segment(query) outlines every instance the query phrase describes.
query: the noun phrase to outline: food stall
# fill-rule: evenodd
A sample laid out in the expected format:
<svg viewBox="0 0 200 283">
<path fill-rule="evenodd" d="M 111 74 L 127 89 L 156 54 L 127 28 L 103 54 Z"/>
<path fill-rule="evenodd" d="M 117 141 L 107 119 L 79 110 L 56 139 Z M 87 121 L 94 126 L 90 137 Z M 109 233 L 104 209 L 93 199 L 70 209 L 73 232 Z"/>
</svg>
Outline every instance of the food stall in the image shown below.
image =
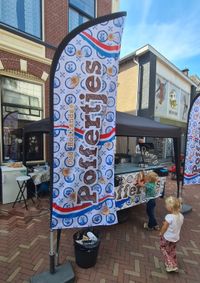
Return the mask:
<svg viewBox="0 0 200 283">
<path fill-rule="evenodd" d="M 140 178 L 150 170 L 154 171 L 159 174 L 159 179 L 157 183 L 157 196 L 162 195 L 165 186 L 166 176 L 166 170 L 160 164 L 153 165 L 144 164 L 144 165 L 128 162 L 121 164 L 115 164 L 115 188 L 116 204 L 117 210 L 128 208 L 141 203 L 145 201 L 145 197 L 144 188 L 139 186 L 137 183 L 138 178 Z M 137 137 L 143 136 L 148 137 L 173 138 L 174 144 L 175 159 L 177 172 L 177 195 L 179 196 L 180 166 L 178 157 L 180 154 L 180 141 L 181 131 L 179 128 L 162 124 L 153 120 L 120 112 L 117 112 L 116 119 L 116 136 Z M 50 133 L 50 122 L 48 118 L 32 123 L 24 127 L 24 136 L 28 133 L 33 132 Z M 24 146 L 24 158 L 26 150 Z"/>
<path fill-rule="evenodd" d="M 128 208 L 146 201 L 145 200 L 145 196 L 144 187 L 140 187 L 137 180 L 143 178 L 146 173 L 151 170 L 156 172 L 159 176 L 157 184 L 157 197 L 162 196 L 165 186 L 167 172 L 162 164 L 158 164 L 154 158 L 152 163 L 136 162 L 138 163 L 130 162 L 119 164 L 115 164 L 115 181 L 116 203 L 117 210 Z M 173 138 L 174 144 L 175 159 L 177 167 L 176 169 L 179 170 L 180 166 L 178 157 L 180 154 L 180 141 L 181 131 L 179 128 L 162 124 L 153 120 L 120 112 L 117 112 L 116 121 L 117 119 L 116 136 L 137 137 L 142 137 L 140 136 L 149 137 Z M 179 179 L 180 181 L 179 171 L 177 172 L 177 195 L 179 195 Z"/>
</svg>

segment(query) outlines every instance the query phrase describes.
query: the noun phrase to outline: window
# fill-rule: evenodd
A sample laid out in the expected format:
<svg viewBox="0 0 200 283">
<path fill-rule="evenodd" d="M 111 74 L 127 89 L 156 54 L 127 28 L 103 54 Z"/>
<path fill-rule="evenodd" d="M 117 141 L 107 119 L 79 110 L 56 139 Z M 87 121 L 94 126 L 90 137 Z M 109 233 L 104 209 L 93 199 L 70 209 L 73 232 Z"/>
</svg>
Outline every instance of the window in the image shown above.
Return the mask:
<svg viewBox="0 0 200 283">
<path fill-rule="evenodd" d="M 0 22 L 8 26 L 10 26 L 18 30 L 31 35 L 38 38 L 41 38 L 41 0 L 0 0 Z"/>
<path fill-rule="evenodd" d="M 2 110 L 2 137 L 3 151 L 2 156 L 4 162 L 11 160 L 16 161 L 21 161 L 22 159 L 23 146 L 22 142 L 23 142 L 22 136 L 23 134 L 22 130 L 26 124 L 30 123 L 30 122 L 42 119 L 43 115 L 42 94 L 42 86 L 22 81 L 7 77 L 0 77 L 1 108 Z M 28 155 L 26 160 L 43 160 L 43 135 L 35 135 L 29 136 L 26 142 L 27 148 L 26 150 Z"/>
<path fill-rule="evenodd" d="M 69 0 L 69 31 L 73 30 L 75 28 L 85 22 L 95 17 L 95 0 Z"/>
</svg>

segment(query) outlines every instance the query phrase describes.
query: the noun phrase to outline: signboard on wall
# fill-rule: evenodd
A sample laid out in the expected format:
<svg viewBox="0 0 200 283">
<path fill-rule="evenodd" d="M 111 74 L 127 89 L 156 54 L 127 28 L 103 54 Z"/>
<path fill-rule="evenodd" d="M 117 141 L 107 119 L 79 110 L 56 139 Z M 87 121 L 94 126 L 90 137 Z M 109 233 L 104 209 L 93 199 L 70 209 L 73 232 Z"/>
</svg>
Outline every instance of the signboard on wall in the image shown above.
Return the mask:
<svg viewBox="0 0 200 283">
<path fill-rule="evenodd" d="M 52 106 L 52 114 L 53 118 L 52 125 L 54 135 L 53 140 L 53 181 L 51 227 L 55 229 L 115 224 L 117 221 L 114 194 L 114 158 L 116 111 L 116 100 L 118 65 L 125 13 L 118 13 L 96 19 L 84 24 L 70 33 L 59 46 L 54 59 L 51 78 L 54 83 L 51 87 L 51 92 L 53 97 Z"/>
<path fill-rule="evenodd" d="M 200 95 L 198 95 L 193 102 L 189 113 L 188 120 L 187 138 L 186 145 L 185 165 L 184 168 L 184 178 L 183 182 L 185 185 L 196 184 L 200 184 Z"/>
<path fill-rule="evenodd" d="M 155 116 L 183 122 L 187 122 L 187 117 L 189 108 L 190 98 L 190 94 L 186 92 L 172 83 L 161 76 L 157 74 L 156 77 L 156 83 L 155 104 Z"/>
<path fill-rule="evenodd" d="M 167 95 L 168 89 L 168 81 L 163 78 L 162 77 L 157 75 L 156 78 L 156 85 L 155 102 L 155 115 L 159 117 L 160 116 L 167 116 L 167 103 L 168 99 Z"/>
<path fill-rule="evenodd" d="M 180 120 L 179 117 L 180 99 L 180 89 L 173 84 L 171 83 L 168 84 L 167 103 L 168 103 L 167 110 L 167 114 L 168 118 L 170 117 L 172 119 L 176 120 Z"/>
</svg>

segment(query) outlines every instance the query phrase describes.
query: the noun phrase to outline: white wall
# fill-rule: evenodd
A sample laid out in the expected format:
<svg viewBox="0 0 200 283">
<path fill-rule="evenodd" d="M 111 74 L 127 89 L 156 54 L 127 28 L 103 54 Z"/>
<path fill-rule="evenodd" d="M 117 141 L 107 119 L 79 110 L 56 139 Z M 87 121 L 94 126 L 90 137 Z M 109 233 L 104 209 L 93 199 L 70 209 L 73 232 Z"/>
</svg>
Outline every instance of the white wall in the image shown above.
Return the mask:
<svg viewBox="0 0 200 283">
<path fill-rule="evenodd" d="M 158 74 L 167 80 L 168 80 L 174 84 L 178 87 L 184 90 L 185 91 L 190 93 L 191 91 L 191 85 L 177 74 L 175 71 L 168 67 L 164 64 L 159 61 L 157 58 L 156 69 L 157 74 Z"/>
</svg>

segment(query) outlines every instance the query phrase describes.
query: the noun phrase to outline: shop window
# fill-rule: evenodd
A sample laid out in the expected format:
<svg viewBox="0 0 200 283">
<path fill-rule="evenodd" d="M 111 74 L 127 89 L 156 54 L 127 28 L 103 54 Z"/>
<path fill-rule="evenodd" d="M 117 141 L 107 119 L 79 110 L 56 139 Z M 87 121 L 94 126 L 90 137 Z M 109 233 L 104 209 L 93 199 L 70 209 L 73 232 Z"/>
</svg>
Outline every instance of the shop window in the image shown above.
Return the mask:
<svg viewBox="0 0 200 283">
<path fill-rule="evenodd" d="M 27 34 L 29 34 L 33 36 L 41 39 L 41 0 L 1 0 L 0 3 L 0 21 L 1 23 L 16 29 Z"/>
<path fill-rule="evenodd" d="M 23 129 L 25 125 L 31 122 L 36 121 L 42 119 L 43 115 L 42 94 L 42 86 L 14 79 L 7 77 L 1 77 L 0 80 L 1 102 L 2 116 L 2 156 L 3 162 L 10 161 L 22 161 L 23 157 Z M 26 157 L 28 161 L 43 160 L 43 154 L 44 156 L 43 147 L 43 135 L 37 135 L 29 135 L 26 141 L 26 151 L 28 155 Z"/>
<path fill-rule="evenodd" d="M 95 17 L 95 0 L 69 0 L 69 32 L 78 26 L 87 21 Z"/>
</svg>

